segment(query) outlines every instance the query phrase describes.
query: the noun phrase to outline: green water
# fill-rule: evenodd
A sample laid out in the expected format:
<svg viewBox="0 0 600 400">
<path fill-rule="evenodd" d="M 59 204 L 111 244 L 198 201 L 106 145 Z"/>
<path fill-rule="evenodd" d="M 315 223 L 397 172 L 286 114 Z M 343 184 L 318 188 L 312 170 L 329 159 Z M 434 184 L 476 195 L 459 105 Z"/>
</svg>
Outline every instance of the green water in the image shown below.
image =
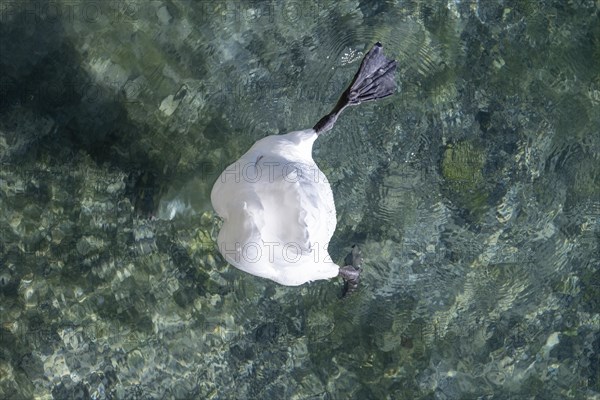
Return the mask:
<svg viewBox="0 0 600 400">
<path fill-rule="evenodd" d="M 600 399 L 600 4 L 593 0 L 561 1 L 281 1 L 34 1 L 0 2 L 0 399 Z M 313 155 L 333 187 L 339 222 L 329 250 L 340 263 L 352 244 L 360 244 L 366 264 L 359 292 L 340 301 L 341 281 L 320 281 L 294 289 L 248 275 L 226 264 L 214 245 L 220 224 L 208 199 L 215 177 L 259 138 L 312 126 L 333 105 L 353 75 L 364 53 L 379 40 L 388 56 L 398 59 L 398 93 L 393 97 L 346 111 L 332 132 L 318 141 Z M 179 203 L 181 212 L 172 219 L 167 205 Z"/>
</svg>

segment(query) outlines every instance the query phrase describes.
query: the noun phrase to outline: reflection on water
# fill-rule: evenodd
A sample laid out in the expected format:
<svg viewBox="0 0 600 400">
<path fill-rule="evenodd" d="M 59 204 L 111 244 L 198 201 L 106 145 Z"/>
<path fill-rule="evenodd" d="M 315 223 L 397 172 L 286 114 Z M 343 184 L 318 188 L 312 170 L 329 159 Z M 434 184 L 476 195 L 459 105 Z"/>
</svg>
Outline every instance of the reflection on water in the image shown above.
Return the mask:
<svg viewBox="0 0 600 400">
<path fill-rule="evenodd" d="M 600 397 L 600 267 L 599 263 L 600 155 L 600 31 L 598 2 L 413 2 L 208 2 L 200 1 L 116 2 L 27 0 L 0 4 L 0 211 L 0 398 L 320 398 L 325 399 L 596 398 Z M 378 39 L 399 63 L 399 93 L 380 103 L 349 110 L 332 131 L 315 145 L 315 159 L 332 184 L 339 221 L 329 252 L 340 262 L 351 244 L 359 243 L 366 261 L 361 289 L 341 302 L 341 283 L 323 281 L 292 289 L 250 276 L 225 264 L 213 241 L 220 225 L 210 206 L 209 193 L 216 176 L 260 137 L 312 126 L 329 109 L 353 75 L 364 52 Z"/>
</svg>

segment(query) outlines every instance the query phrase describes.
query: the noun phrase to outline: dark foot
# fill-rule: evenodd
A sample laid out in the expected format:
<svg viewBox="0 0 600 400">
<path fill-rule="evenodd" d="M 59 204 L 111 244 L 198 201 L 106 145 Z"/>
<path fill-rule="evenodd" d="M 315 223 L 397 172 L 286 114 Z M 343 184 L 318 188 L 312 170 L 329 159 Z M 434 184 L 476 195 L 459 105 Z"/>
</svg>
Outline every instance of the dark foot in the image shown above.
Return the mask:
<svg viewBox="0 0 600 400">
<path fill-rule="evenodd" d="M 382 46 L 378 41 L 365 56 L 349 87 L 344 92 L 331 112 L 322 118 L 313 128 L 319 135 L 332 129 L 340 114 L 346 107 L 380 99 L 391 95 L 396 91 L 395 73 L 397 65 L 396 61 L 387 58 L 383 53 Z"/>
<path fill-rule="evenodd" d="M 360 248 L 356 245 L 354 245 L 351 252 L 345 257 L 345 265 L 339 269 L 339 275 L 344 279 L 344 288 L 342 292 L 342 297 L 346 297 L 357 290 L 360 280 L 360 274 L 362 271 L 361 264 L 362 266 L 362 258 Z"/>
</svg>

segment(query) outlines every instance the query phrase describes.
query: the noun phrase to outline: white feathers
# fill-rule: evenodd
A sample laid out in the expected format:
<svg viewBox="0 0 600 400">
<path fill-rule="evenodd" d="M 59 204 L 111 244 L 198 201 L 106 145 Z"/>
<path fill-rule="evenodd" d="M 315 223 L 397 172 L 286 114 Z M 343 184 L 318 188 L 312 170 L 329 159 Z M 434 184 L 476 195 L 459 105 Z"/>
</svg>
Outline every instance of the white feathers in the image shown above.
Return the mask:
<svg viewBox="0 0 600 400">
<path fill-rule="evenodd" d="M 333 197 L 329 183 L 312 158 L 312 145 L 318 136 L 313 129 L 269 136 L 258 141 L 237 161 L 223 171 L 212 189 L 211 200 L 214 208 L 224 222 L 218 237 L 218 248 L 227 261 L 236 267 L 251 274 L 270 279 L 281 284 L 293 286 L 320 279 L 327 279 L 337 276 L 339 268 L 330 258 L 326 249 L 336 227 L 336 215 Z"/>
</svg>

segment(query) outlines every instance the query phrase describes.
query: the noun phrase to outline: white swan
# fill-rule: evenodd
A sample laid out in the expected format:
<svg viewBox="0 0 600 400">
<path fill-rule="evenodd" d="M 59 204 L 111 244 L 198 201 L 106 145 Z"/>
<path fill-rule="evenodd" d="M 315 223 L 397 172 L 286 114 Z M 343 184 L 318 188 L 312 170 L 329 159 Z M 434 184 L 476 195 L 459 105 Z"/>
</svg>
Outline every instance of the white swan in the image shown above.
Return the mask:
<svg viewBox="0 0 600 400">
<path fill-rule="evenodd" d="M 346 266 L 341 268 L 332 261 L 326 248 L 336 228 L 336 211 L 332 192 L 329 183 L 312 158 L 312 146 L 319 135 L 331 129 L 340 113 L 348 106 L 393 95 L 396 87 L 395 78 L 396 61 L 385 58 L 380 43 L 376 43 L 372 49 L 366 54 L 356 75 L 332 111 L 324 117 L 311 129 L 296 131 L 281 135 L 272 135 L 259 140 L 238 160 L 224 170 L 214 184 L 211 195 L 212 206 L 224 221 L 218 237 L 218 249 L 229 263 L 247 273 L 269 279 L 284 285 L 293 286 L 316 280 L 343 276 L 351 290 L 357 286 L 360 270 L 360 256 L 357 248 L 347 257 Z"/>
</svg>

